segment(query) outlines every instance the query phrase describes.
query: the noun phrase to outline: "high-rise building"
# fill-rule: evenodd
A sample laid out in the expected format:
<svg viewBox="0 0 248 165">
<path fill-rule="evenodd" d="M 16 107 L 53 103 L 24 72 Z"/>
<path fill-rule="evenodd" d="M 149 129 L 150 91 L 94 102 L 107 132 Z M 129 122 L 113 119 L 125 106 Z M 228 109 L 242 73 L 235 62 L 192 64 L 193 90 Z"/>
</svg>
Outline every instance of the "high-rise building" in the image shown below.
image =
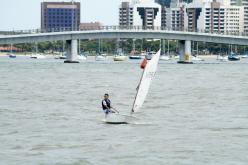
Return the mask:
<svg viewBox="0 0 248 165">
<path fill-rule="evenodd" d="M 162 6 L 165 7 L 169 8 L 171 3 L 171 0 L 155 0 L 155 2 L 156 2 Z"/>
<path fill-rule="evenodd" d="M 244 8 L 244 32 L 247 33 L 248 33 L 248 0 L 231 0 L 231 5 L 239 6 L 243 6 Z"/>
<path fill-rule="evenodd" d="M 72 1 L 70 2 L 42 2 L 41 5 L 41 29 L 48 31 L 59 31 L 63 29 L 64 30 L 77 30 L 79 29 L 80 21 L 80 2 L 76 2 Z"/>
<path fill-rule="evenodd" d="M 203 30 L 206 32 L 230 33 L 237 33 L 242 32 L 244 31 L 243 26 L 244 26 L 243 22 L 244 18 L 244 8 L 240 6 L 229 6 L 231 5 L 227 1 L 223 1 L 218 1 L 195 2 L 188 4 L 186 8 L 185 27 L 187 29 L 190 31 L 194 31 Z"/>
<path fill-rule="evenodd" d="M 171 0 L 170 3 L 169 7 L 167 6 L 162 6 L 161 24 L 162 28 L 164 29 L 179 30 L 183 30 L 184 28 L 184 23 L 185 11 L 185 7 L 186 3 L 182 2 L 181 2 L 178 0 Z"/>
<path fill-rule="evenodd" d="M 162 24 L 162 27 L 167 29 L 174 30 L 179 30 L 179 31 L 184 29 L 184 25 L 185 11 L 185 6 L 182 2 L 182 4 L 178 4 L 178 6 L 171 7 L 169 8 L 165 8 L 164 11 L 166 12 L 165 17 L 165 24 Z M 164 23 L 163 21 L 162 23 Z"/>
<path fill-rule="evenodd" d="M 178 6 L 177 5 L 180 3 L 190 3 L 193 1 L 191 0 L 156 0 L 154 1 L 167 8 Z"/>
<path fill-rule="evenodd" d="M 104 25 L 102 23 L 98 22 L 89 22 L 87 23 L 80 23 L 80 30 L 98 30 Z"/>
<path fill-rule="evenodd" d="M 184 29 L 184 18 L 186 13 L 185 12 L 185 8 L 188 3 L 192 1 L 193 0 L 156 0 L 156 2 L 162 5 L 161 25 L 164 29 L 180 30 Z"/>
<path fill-rule="evenodd" d="M 119 25 L 123 27 L 132 26 L 141 26 L 145 28 L 153 28 L 157 26 L 161 27 L 161 5 L 158 4 L 153 1 L 155 0 L 132 0 L 131 2 L 129 1 L 123 1 L 120 6 L 119 9 Z"/>
</svg>

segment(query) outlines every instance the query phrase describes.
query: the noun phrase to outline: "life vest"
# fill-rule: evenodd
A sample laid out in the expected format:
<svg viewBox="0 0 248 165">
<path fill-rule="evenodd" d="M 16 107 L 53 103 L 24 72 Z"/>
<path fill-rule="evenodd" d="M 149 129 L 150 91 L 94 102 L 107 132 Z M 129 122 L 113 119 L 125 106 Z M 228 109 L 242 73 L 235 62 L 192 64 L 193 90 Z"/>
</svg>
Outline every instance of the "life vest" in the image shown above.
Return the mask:
<svg viewBox="0 0 248 165">
<path fill-rule="evenodd" d="M 111 105 L 111 102 L 108 98 L 107 100 L 102 100 L 102 107 L 103 110 L 108 109 L 110 109 Z M 107 105 L 107 108 L 103 103 L 105 101 Z"/>
</svg>

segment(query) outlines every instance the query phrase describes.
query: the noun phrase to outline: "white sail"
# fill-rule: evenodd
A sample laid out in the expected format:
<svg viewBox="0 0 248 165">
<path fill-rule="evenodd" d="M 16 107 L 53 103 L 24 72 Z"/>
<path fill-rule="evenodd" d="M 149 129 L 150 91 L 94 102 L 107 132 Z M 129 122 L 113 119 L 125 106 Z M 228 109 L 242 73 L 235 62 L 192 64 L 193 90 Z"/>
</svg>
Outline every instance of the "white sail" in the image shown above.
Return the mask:
<svg viewBox="0 0 248 165">
<path fill-rule="evenodd" d="M 157 68 L 160 56 L 161 50 L 159 50 L 152 58 L 147 64 L 143 72 L 143 73 L 138 89 L 137 93 L 132 110 L 132 112 L 136 112 L 139 111 L 143 104 L 145 100 L 149 90 L 152 80 L 154 77 L 157 70 Z"/>
</svg>

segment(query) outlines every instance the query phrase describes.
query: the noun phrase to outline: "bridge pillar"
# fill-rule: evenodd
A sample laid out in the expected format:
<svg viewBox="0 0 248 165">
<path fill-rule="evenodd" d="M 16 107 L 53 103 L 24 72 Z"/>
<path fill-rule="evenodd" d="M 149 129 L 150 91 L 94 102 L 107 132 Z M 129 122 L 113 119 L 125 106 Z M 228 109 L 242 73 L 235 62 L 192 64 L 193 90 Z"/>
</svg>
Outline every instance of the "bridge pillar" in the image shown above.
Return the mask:
<svg viewBox="0 0 248 165">
<path fill-rule="evenodd" d="M 183 41 L 179 41 L 179 59 L 178 63 L 183 64 L 192 64 L 191 57 L 191 41 L 189 40 L 181 40 Z"/>
<path fill-rule="evenodd" d="M 79 63 L 79 61 L 77 61 L 78 52 L 77 45 L 78 47 L 78 43 L 76 39 L 72 39 L 74 40 L 67 40 L 66 43 L 68 45 L 67 52 L 67 60 L 63 62 L 66 63 Z"/>
</svg>

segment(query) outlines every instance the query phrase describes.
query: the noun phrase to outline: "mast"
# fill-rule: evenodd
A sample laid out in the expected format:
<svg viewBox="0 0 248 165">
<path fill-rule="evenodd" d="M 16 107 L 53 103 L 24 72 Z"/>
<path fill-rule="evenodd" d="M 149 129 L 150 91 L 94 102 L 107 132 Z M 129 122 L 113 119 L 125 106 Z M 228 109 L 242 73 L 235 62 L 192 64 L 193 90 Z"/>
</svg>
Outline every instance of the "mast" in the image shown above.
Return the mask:
<svg viewBox="0 0 248 165">
<path fill-rule="evenodd" d="M 150 86 L 153 78 L 154 78 L 157 68 L 161 51 L 161 48 L 152 58 L 146 65 L 144 69 L 137 88 L 137 92 L 135 96 L 134 102 L 131 111 L 131 115 L 135 112 L 140 110 L 140 109 L 144 103 L 146 98 L 149 91 Z"/>
<path fill-rule="evenodd" d="M 199 45 L 197 41 L 197 57 L 199 54 Z"/>
<path fill-rule="evenodd" d="M 135 39 L 133 39 L 133 51 L 135 52 L 136 47 L 135 43 Z"/>
<path fill-rule="evenodd" d="M 64 55 L 65 45 L 65 41 L 63 39 L 62 48 L 62 52 L 63 50 L 62 55 Z"/>
<path fill-rule="evenodd" d="M 79 56 L 81 52 L 81 48 L 80 43 L 81 43 L 79 38 L 78 43 L 78 54 Z"/>
<path fill-rule="evenodd" d="M 100 56 L 101 52 L 101 39 L 99 39 L 98 42 L 98 53 Z"/>
<path fill-rule="evenodd" d="M 116 54 L 119 55 L 120 54 L 119 49 L 120 45 L 119 47 L 120 43 L 119 45 L 120 39 L 118 37 L 116 40 Z"/>
<path fill-rule="evenodd" d="M 140 54 L 143 50 L 143 42 L 144 42 L 142 37 L 141 44 L 141 49 Z"/>
<path fill-rule="evenodd" d="M 35 42 L 35 51 L 37 55 L 38 53 L 38 44 L 39 43 Z"/>
<path fill-rule="evenodd" d="M 163 55 L 165 55 L 165 39 L 163 39 Z"/>
<path fill-rule="evenodd" d="M 167 45 L 168 43 L 167 47 L 168 46 L 167 52 L 167 56 L 169 56 L 170 50 L 170 41 L 168 39 L 167 43 L 168 41 Z"/>
<path fill-rule="evenodd" d="M 140 88 L 139 88 L 144 75 L 145 69 L 143 69 L 142 75 L 140 79 L 139 83 L 136 89 L 137 92 L 136 93 L 135 97 L 131 111 L 130 115 L 131 114 L 135 113 L 134 112 L 134 109 L 133 111 L 135 103 L 139 92 Z"/>
<path fill-rule="evenodd" d="M 13 44 L 11 42 L 11 55 L 13 51 Z"/>
</svg>

